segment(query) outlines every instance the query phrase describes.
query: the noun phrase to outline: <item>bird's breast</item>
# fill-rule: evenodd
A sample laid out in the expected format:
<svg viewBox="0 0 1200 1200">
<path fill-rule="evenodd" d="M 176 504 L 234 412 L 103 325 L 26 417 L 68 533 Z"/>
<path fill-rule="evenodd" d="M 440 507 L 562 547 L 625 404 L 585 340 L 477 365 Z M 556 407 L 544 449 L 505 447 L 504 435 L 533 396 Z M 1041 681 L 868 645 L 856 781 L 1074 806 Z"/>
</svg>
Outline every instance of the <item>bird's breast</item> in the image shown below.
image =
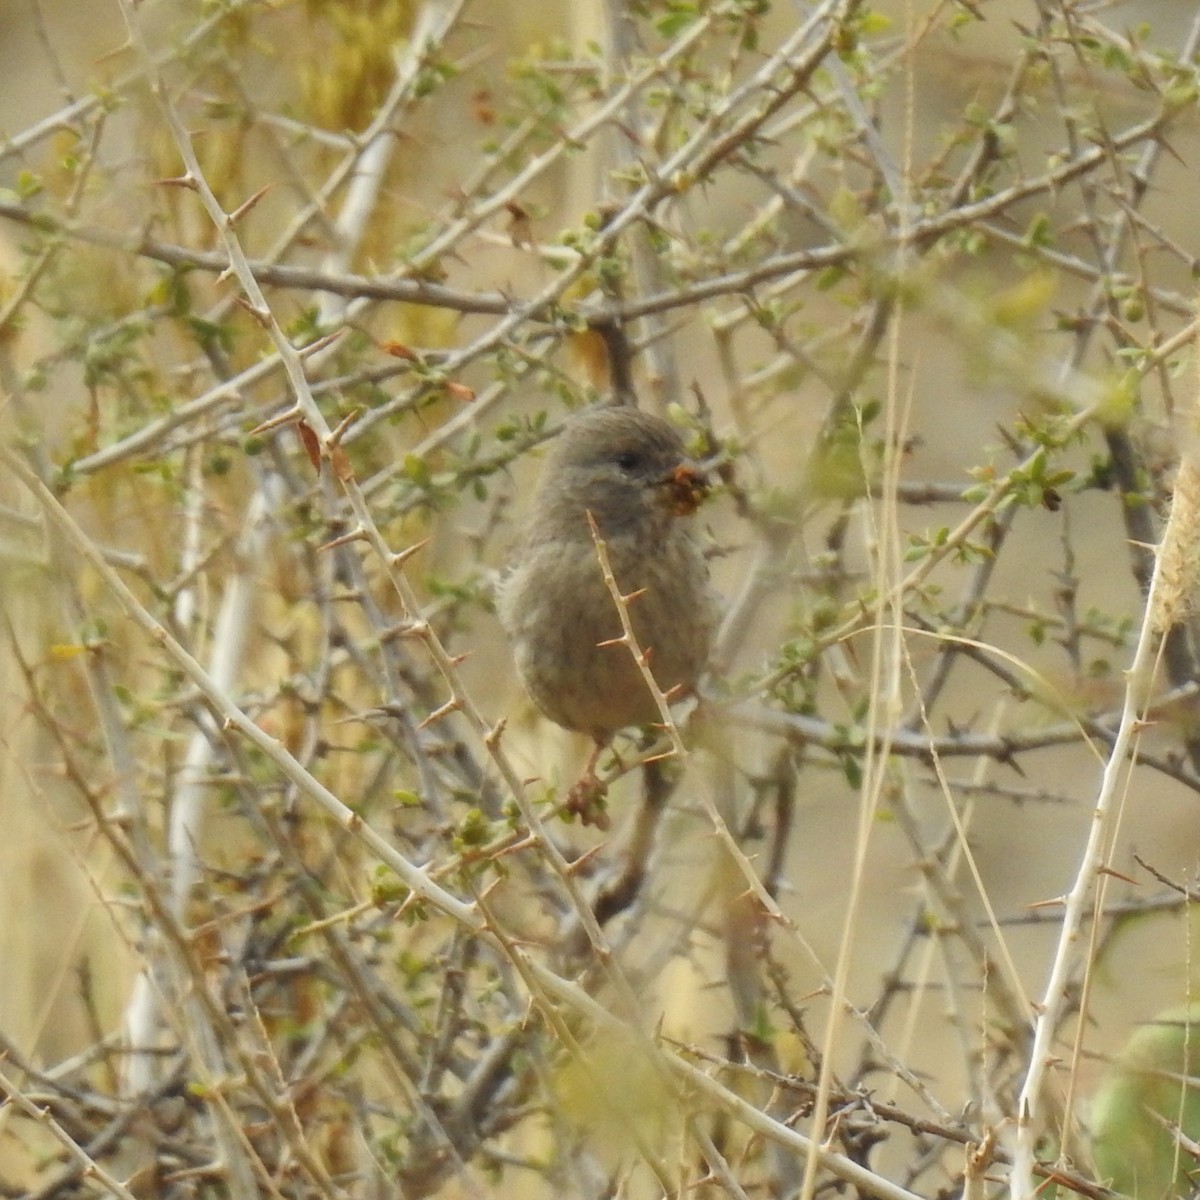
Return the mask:
<svg viewBox="0 0 1200 1200">
<path fill-rule="evenodd" d="M 532 548 L 506 584 L 500 598 L 500 615 L 513 641 L 518 668 L 535 703 L 557 724 L 604 737 L 623 727 L 659 720 L 658 708 L 627 643 L 619 643 L 623 630 L 618 604 L 607 584 L 594 544 L 557 544 Z M 704 560 L 684 529 L 675 528 L 660 537 L 614 535 L 605 538 L 608 559 L 640 649 L 646 653 L 656 683 L 664 692 L 696 681 L 707 659 L 715 619 Z"/>
</svg>

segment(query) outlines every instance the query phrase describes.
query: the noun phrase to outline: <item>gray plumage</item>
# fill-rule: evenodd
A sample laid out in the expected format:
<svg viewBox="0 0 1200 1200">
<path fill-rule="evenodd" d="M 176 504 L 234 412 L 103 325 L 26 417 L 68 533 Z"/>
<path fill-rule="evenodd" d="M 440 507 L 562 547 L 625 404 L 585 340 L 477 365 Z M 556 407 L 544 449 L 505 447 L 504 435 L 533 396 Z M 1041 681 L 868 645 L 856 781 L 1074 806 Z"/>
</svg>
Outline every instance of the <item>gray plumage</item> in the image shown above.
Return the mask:
<svg viewBox="0 0 1200 1200">
<path fill-rule="evenodd" d="M 513 645 L 517 668 L 530 697 L 546 716 L 561 726 L 589 734 L 600 744 L 622 728 L 662 719 L 627 645 L 600 645 L 622 634 L 618 611 L 605 582 L 587 519 L 590 510 L 604 539 L 615 579 L 624 594 L 645 590 L 628 605 L 637 642 L 649 655 L 651 670 L 662 692 L 693 687 L 707 662 L 717 615 L 704 558 L 691 533 L 688 518 L 703 489 L 703 478 L 689 461 L 678 433 L 664 420 L 629 407 L 592 409 L 570 420 L 549 453 L 533 503 L 532 513 L 516 564 L 499 588 L 497 611 Z"/>
</svg>

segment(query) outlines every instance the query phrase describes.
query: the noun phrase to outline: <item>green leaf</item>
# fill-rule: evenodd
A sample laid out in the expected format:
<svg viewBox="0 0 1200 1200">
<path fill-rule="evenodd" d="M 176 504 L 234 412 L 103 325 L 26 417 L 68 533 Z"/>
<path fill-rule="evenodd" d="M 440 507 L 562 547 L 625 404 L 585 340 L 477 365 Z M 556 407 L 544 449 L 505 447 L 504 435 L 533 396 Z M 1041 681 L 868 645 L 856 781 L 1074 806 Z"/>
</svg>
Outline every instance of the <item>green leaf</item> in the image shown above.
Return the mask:
<svg viewBox="0 0 1200 1200">
<path fill-rule="evenodd" d="M 1200 1003 L 1163 1012 L 1134 1032 L 1094 1097 L 1092 1109 L 1092 1137 L 1094 1158 L 1101 1178 L 1109 1180 L 1114 1189 L 1138 1200 L 1153 1200 L 1194 1194 L 1189 1174 L 1200 1166 L 1193 1155 L 1181 1146 L 1174 1129 L 1195 1142 L 1200 1135 Z"/>
<path fill-rule="evenodd" d="M 681 4 L 677 3 L 671 5 L 671 11 L 656 21 L 656 28 L 661 37 L 668 38 L 673 38 L 696 22 L 699 14 L 697 7 L 691 4 Z"/>
</svg>

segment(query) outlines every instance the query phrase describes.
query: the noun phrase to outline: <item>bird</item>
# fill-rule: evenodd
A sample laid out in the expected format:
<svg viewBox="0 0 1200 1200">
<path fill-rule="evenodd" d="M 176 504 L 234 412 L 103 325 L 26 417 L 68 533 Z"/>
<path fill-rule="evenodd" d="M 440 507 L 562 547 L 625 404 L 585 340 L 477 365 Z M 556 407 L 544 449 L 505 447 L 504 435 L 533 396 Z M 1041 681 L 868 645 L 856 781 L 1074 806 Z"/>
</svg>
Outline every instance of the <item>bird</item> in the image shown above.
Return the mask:
<svg viewBox="0 0 1200 1200">
<path fill-rule="evenodd" d="M 567 808 L 588 823 L 604 825 L 602 785 L 594 772 L 597 758 L 619 730 L 661 722 L 660 708 L 623 633 L 619 608 L 606 582 L 595 539 L 602 538 L 615 582 L 624 598 L 638 650 L 644 653 L 656 686 L 670 700 L 694 689 L 709 659 L 718 612 L 705 557 L 688 521 L 709 489 L 707 478 L 687 454 L 679 433 L 667 420 L 628 405 L 593 407 L 570 418 L 553 444 L 536 489 L 529 518 L 513 566 L 498 586 L 497 613 L 512 645 L 517 672 L 531 700 L 552 723 L 591 736 L 595 747 L 582 777 L 569 794 Z"/>
</svg>

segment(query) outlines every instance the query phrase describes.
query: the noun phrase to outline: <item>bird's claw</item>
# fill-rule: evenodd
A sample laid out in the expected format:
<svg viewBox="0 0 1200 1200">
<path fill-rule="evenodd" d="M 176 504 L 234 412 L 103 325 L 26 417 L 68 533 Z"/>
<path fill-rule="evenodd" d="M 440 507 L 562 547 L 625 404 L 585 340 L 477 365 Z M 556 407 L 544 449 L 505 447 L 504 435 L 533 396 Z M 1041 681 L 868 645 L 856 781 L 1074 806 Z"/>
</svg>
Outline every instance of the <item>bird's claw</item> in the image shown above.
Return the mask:
<svg viewBox="0 0 1200 1200">
<path fill-rule="evenodd" d="M 603 831 L 607 831 L 612 823 L 606 806 L 607 786 L 595 773 L 594 769 L 588 769 L 572 787 L 568 793 L 565 806 L 565 812 L 578 817 L 583 825 L 592 825 Z"/>
</svg>

